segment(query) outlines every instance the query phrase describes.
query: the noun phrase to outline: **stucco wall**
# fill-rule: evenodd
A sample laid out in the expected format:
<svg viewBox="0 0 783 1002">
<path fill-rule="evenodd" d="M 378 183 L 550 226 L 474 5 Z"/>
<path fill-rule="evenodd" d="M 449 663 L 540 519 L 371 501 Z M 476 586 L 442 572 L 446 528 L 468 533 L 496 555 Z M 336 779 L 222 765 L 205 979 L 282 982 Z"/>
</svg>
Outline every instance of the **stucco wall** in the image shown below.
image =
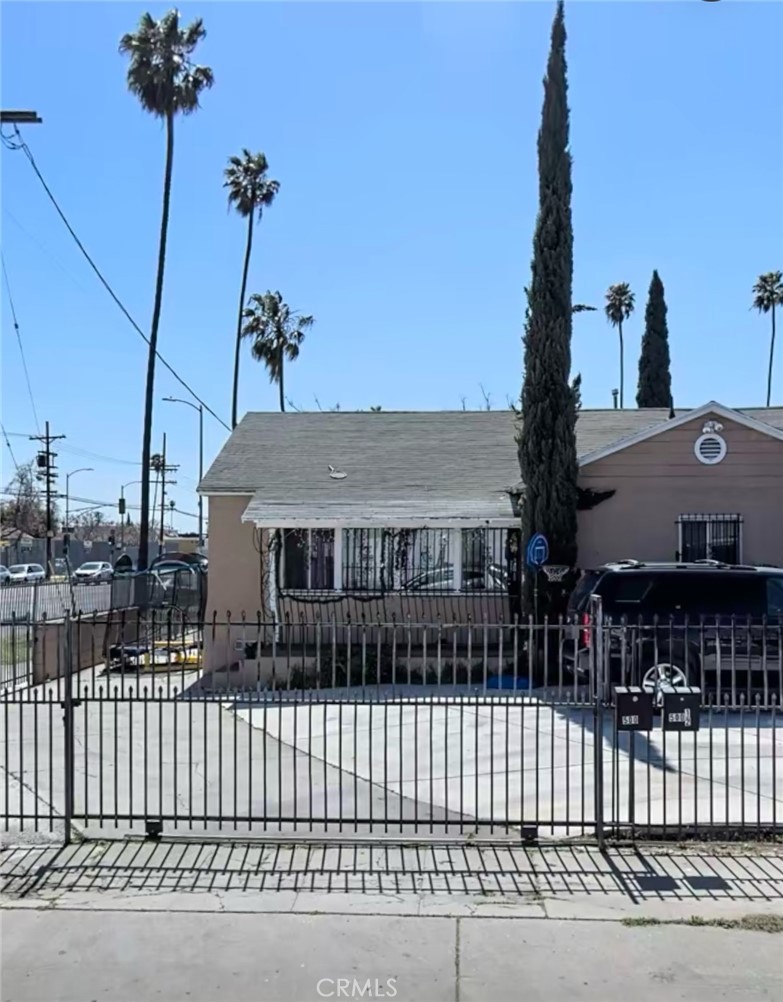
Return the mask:
<svg viewBox="0 0 783 1002">
<path fill-rule="evenodd" d="M 208 625 L 204 632 L 205 666 L 225 665 L 230 661 L 233 643 L 231 632 L 223 627 L 229 613 L 233 620 L 241 621 L 242 615 L 255 622 L 259 613 L 263 614 L 260 560 L 260 555 L 256 547 L 255 526 L 242 522 L 242 516 L 252 496 L 209 496 L 208 503 L 210 544 L 206 618 L 207 623 L 222 624 L 213 628 Z"/>
<path fill-rule="evenodd" d="M 744 516 L 742 557 L 745 562 L 783 564 L 783 442 L 716 416 L 723 426 L 722 435 L 729 449 L 723 461 L 711 467 L 697 461 L 693 447 L 707 418 L 702 417 L 586 466 L 580 477 L 580 485 L 598 490 L 616 489 L 615 496 L 579 516 L 579 565 L 587 568 L 611 560 L 630 558 L 642 560 L 674 560 L 678 547 L 677 517 L 683 514 L 714 513 L 737 513 Z"/>
</svg>

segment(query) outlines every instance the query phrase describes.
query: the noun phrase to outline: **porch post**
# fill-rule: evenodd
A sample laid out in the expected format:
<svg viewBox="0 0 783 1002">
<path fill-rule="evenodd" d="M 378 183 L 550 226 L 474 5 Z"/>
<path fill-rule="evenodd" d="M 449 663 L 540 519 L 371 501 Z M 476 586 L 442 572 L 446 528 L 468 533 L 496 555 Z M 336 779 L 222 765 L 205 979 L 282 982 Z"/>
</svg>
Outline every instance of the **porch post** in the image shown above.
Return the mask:
<svg viewBox="0 0 783 1002">
<path fill-rule="evenodd" d="M 454 591 L 460 592 L 462 588 L 462 529 L 452 529 L 450 532 L 450 544 L 453 572 L 453 583 Z"/>
<path fill-rule="evenodd" d="M 333 576 L 333 586 L 335 591 L 342 591 L 343 542 L 344 531 L 341 527 L 334 528 L 334 538 L 333 557 L 334 561 Z"/>
</svg>

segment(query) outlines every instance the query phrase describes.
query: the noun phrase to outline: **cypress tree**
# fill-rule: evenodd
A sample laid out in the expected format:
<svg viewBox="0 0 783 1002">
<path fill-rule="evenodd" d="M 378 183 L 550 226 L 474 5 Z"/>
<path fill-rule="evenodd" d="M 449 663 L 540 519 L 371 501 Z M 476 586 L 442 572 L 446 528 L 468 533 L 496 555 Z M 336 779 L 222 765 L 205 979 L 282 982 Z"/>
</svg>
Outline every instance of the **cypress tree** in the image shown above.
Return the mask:
<svg viewBox="0 0 783 1002">
<path fill-rule="evenodd" d="M 641 408 L 656 407 L 661 408 L 670 406 L 672 398 L 671 387 L 670 357 L 667 321 L 667 308 L 664 296 L 664 287 L 656 269 L 652 276 L 645 313 L 645 329 L 642 341 L 639 363 L 639 375 L 637 397 L 637 405 Z"/>
<path fill-rule="evenodd" d="M 524 490 L 521 510 L 523 546 L 535 532 L 543 532 L 549 540 L 551 562 L 575 566 L 577 550 L 577 487 L 578 469 L 575 431 L 577 407 L 576 393 L 569 382 L 571 363 L 573 244 L 571 209 L 572 180 L 567 97 L 566 37 L 563 0 L 559 1 L 553 23 L 538 144 L 539 208 L 533 242 L 533 255 L 525 324 L 521 426 L 517 430 L 518 453 Z M 532 613 L 532 574 L 527 574 L 523 591 L 522 612 Z"/>
</svg>

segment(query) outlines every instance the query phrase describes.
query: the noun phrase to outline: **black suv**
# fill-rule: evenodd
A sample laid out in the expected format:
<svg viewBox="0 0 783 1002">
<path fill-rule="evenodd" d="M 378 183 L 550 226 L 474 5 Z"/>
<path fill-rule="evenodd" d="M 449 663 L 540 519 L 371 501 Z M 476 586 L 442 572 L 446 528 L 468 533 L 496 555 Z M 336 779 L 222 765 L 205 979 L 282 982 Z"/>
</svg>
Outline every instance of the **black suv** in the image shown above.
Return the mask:
<svg viewBox="0 0 783 1002">
<path fill-rule="evenodd" d="M 596 604 L 591 597 L 600 595 L 609 683 L 635 684 L 657 693 L 672 686 L 694 685 L 733 701 L 744 696 L 783 694 L 783 568 L 724 564 L 713 560 L 690 563 L 645 563 L 626 559 L 583 574 L 569 600 L 569 614 L 576 623 L 574 669 L 582 677 L 590 672 L 590 645 L 595 641 L 594 624 Z"/>
</svg>

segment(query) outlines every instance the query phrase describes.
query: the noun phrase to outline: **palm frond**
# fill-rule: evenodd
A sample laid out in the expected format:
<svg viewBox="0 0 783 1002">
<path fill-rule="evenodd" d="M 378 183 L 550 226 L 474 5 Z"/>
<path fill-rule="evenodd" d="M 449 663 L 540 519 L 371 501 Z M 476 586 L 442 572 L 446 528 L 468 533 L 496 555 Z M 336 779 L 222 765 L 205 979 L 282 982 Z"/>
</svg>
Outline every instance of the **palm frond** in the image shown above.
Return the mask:
<svg viewBox="0 0 783 1002">
<path fill-rule="evenodd" d="M 263 151 L 253 154 L 245 147 L 241 157 L 233 156 L 229 158 L 229 165 L 224 172 L 224 187 L 228 189 L 228 198 L 229 206 L 233 206 L 241 216 L 246 217 L 257 210 L 260 217 L 264 208 L 271 205 L 279 190 L 279 182 L 267 177 L 268 163 Z"/>
<path fill-rule="evenodd" d="M 618 283 L 609 287 L 606 294 L 604 311 L 607 318 L 612 325 L 616 326 L 628 319 L 633 312 L 635 303 L 635 297 L 628 283 Z"/>
<path fill-rule="evenodd" d="M 301 346 L 305 338 L 305 331 L 313 325 L 314 318 L 291 310 L 279 291 L 268 291 L 262 294 L 253 294 L 249 297 L 247 306 L 243 311 L 242 337 L 251 340 L 251 356 L 264 364 L 271 382 L 279 384 L 284 359 L 294 361 L 299 355 Z"/>
<path fill-rule="evenodd" d="M 763 313 L 767 313 L 774 307 L 783 305 L 783 274 L 780 270 L 760 275 L 752 290 L 754 294 L 753 307 Z"/>
<path fill-rule="evenodd" d="M 148 12 L 141 16 L 135 32 L 123 35 L 119 44 L 119 52 L 129 57 L 127 76 L 128 87 L 147 111 L 159 117 L 180 113 L 188 114 L 199 108 L 199 95 L 214 84 L 214 77 L 211 68 L 194 64 L 191 58 L 198 44 L 206 35 L 202 20 L 198 19 L 183 28 L 180 23 L 178 10 L 170 10 L 157 22 Z"/>
</svg>

